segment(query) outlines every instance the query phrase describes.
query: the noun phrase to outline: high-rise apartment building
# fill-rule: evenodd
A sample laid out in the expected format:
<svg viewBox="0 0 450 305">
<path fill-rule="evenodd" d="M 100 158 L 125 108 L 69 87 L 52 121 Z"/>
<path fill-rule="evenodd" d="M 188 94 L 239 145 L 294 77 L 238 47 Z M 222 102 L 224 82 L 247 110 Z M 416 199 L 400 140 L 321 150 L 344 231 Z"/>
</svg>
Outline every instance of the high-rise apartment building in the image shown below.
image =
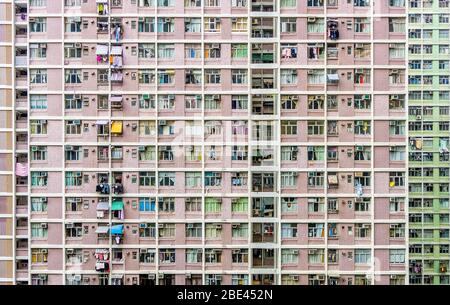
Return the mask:
<svg viewBox="0 0 450 305">
<path fill-rule="evenodd" d="M 449 110 L 450 101 L 449 92 L 450 88 L 449 83 L 450 72 L 449 67 L 449 24 L 450 8 L 448 0 L 440 1 L 409 1 L 408 15 L 409 73 L 409 276 L 409 284 L 450 284 L 449 269 L 449 173 L 450 169 L 449 154 L 449 127 L 450 123 Z"/>
<path fill-rule="evenodd" d="M 407 0 L 52 0 L 9 1 L 0 1 L 0 54 L 10 62 L 1 65 L 0 176 L 0 281 L 35 285 L 56 284 L 122 285 L 225 284 L 275 284 L 334 285 L 407 284 L 410 271 L 408 267 L 407 78 Z M 434 40 L 435 69 L 441 65 L 438 42 Z M 436 93 L 433 106 L 443 104 Z M 438 148 L 441 133 L 433 144 Z M 433 25 L 438 26 L 438 10 Z"/>
</svg>

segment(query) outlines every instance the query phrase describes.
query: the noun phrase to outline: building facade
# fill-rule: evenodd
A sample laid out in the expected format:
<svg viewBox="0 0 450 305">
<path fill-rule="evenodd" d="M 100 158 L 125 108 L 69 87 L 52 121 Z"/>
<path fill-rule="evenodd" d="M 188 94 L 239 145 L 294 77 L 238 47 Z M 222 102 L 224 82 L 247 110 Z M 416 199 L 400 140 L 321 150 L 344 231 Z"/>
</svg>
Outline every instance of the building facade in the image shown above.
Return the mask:
<svg viewBox="0 0 450 305">
<path fill-rule="evenodd" d="M 410 266 L 425 263 L 408 251 L 408 236 L 418 224 L 407 223 L 423 210 L 409 210 L 418 194 L 407 195 L 418 178 L 408 177 L 408 153 L 412 159 L 411 140 L 422 135 L 408 130 L 408 98 L 417 90 L 412 83 L 416 70 L 406 69 L 414 58 L 407 50 L 415 37 L 408 21 L 417 9 L 410 9 L 414 1 L 394 0 L 304 0 L 69 0 L 61 1 L 33 0 L 29 1 L 1 1 L 1 56 L 10 61 L 0 65 L 2 78 L 0 112 L 5 119 L 0 124 L 1 143 L 0 240 L 0 280 L 6 283 L 88 285 L 259 284 L 356 285 L 417 283 Z M 448 222 L 448 207 L 435 187 L 435 207 L 441 206 L 444 217 L 437 213 L 434 221 Z M 436 60 L 440 60 L 438 42 L 433 39 Z M 432 144 L 441 148 L 442 132 Z M 414 100 L 409 107 L 410 120 L 413 106 L 423 100 Z M 434 3 L 437 17 L 442 1 Z M 444 104 L 435 95 L 434 106 Z"/>
<path fill-rule="evenodd" d="M 0 1 L 0 141 L 0 284 L 5 285 L 27 283 L 28 279 L 28 219 L 27 205 L 28 197 L 27 174 L 28 176 L 27 117 L 28 110 L 27 105 L 27 46 L 26 31 L 27 27 L 26 12 L 27 5 L 16 5 L 10 1 Z"/>
<path fill-rule="evenodd" d="M 408 17 L 409 21 L 408 37 L 409 49 L 409 182 L 409 280 L 410 284 L 449 284 L 449 164 L 449 80 L 449 1 L 409 1 Z"/>
</svg>

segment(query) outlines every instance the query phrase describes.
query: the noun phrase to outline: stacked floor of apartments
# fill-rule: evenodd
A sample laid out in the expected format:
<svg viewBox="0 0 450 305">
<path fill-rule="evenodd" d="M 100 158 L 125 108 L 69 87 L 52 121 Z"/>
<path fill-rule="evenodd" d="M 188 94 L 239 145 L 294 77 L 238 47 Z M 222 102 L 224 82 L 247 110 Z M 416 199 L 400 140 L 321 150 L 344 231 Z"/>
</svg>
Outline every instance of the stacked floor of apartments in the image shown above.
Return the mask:
<svg viewBox="0 0 450 305">
<path fill-rule="evenodd" d="M 450 75 L 449 70 L 449 21 L 450 11 L 449 0 L 444 1 L 409 1 L 408 17 L 409 21 L 408 37 L 409 49 L 409 172 L 409 284 L 450 284 L 449 267 L 449 173 L 450 169 L 449 154 L 450 119 L 449 114 L 449 79 Z"/>
<path fill-rule="evenodd" d="M 1 61 L 0 130 L 0 282 L 37 285 L 56 284 L 76 285 L 271 284 L 337 285 L 408 284 L 410 277 L 409 262 L 417 258 L 408 252 L 408 200 L 407 56 L 407 9 L 411 3 L 400 0 L 279 0 L 135 0 L 0 1 L 0 46 Z"/>
</svg>

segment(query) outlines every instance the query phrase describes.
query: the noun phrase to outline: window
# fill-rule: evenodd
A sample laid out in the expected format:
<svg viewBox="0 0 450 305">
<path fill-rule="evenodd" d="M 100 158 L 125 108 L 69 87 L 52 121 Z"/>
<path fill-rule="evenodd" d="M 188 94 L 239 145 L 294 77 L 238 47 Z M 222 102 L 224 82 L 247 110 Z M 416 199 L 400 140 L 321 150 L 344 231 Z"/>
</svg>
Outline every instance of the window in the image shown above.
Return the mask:
<svg viewBox="0 0 450 305">
<path fill-rule="evenodd" d="M 391 120 L 389 124 L 390 128 L 390 135 L 405 135 L 405 121 Z"/>
<path fill-rule="evenodd" d="M 144 59 L 156 58 L 155 57 L 155 44 L 151 43 L 139 43 L 138 46 L 138 57 Z"/>
<path fill-rule="evenodd" d="M 44 187 L 48 185 L 48 172 L 31 172 L 31 186 L 34 187 Z"/>
<path fill-rule="evenodd" d="M 283 213 L 285 213 L 296 212 L 298 208 L 298 203 L 296 198 L 289 197 L 287 198 L 282 198 L 281 201 L 281 208 Z"/>
<path fill-rule="evenodd" d="M 281 263 L 284 264 L 296 264 L 298 263 L 299 251 L 300 250 L 294 249 L 282 249 L 281 252 Z"/>
<path fill-rule="evenodd" d="M 39 33 L 46 32 L 47 30 L 47 22 L 46 24 L 47 19 L 43 17 L 36 17 L 34 18 L 30 18 L 29 23 L 30 32 Z"/>
<path fill-rule="evenodd" d="M 31 249 L 31 255 L 32 261 L 31 259 L 32 264 L 41 263 L 47 263 L 48 259 L 48 249 Z"/>
<path fill-rule="evenodd" d="M 45 59 L 47 56 L 47 44 L 39 44 L 33 43 L 35 44 L 29 44 L 30 58 L 31 59 Z"/>
<path fill-rule="evenodd" d="M 31 237 L 34 238 L 46 238 L 48 235 L 48 227 L 47 223 L 32 223 L 30 224 L 31 232 Z"/>
<path fill-rule="evenodd" d="M 79 238 L 83 236 L 83 227 L 81 223 L 67 223 L 65 227 L 65 231 L 67 239 L 68 238 Z"/>
<path fill-rule="evenodd" d="M 139 262 L 142 263 L 155 263 L 155 259 L 156 253 L 154 249 L 140 249 L 139 252 Z"/>
<path fill-rule="evenodd" d="M 296 223 L 282 223 L 281 226 L 281 238 L 294 238 L 298 237 L 298 227 Z"/>
<path fill-rule="evenodd" d="M 159 260 L 161 264 L 171 264 L 175 263 L 175 249 L 160 249 L 159 254 Z"/>
<path fill-rule="evenodd" d="M 202 250 L 200 249 L 186 249 L 186 263 L 190 264 L 195 263 L 201 263 L 202 261 Z"/>
<path fill-rule="evenodd" d="M 246 223 L 241 223 L 239 224 L 232 224 L 232 238 L 247 239 L 248 237 L 249 230 L 248 229 L 248 224 Z"/>
<path fill-rule="evenodd" d="M 235 213 L 247 213 L 248 211 L 248 198 L 234 198 L 231 200 L 231 204 L 232 212 Z"/>
<path fill-rule="evenodd" d="M 222 200 L 219 198 L 205 198 L 205 213 L 220 213 L 222 210 Z"/>
<path fill-rule="evenodd" d="M 156 184 L 156 180 L 155 173 L 153 172 L 139 172 L 139 185 L 142 186 L 155 186 Z"/>
<path fill-rule="evenodd" d="M 139 198 L 139 211 L 142 212 L 155 212 L 156 208 L 156 199 L 152 197 L 147 197 L 143 198 Z"/>
<path fill-rule="evenodd" d="M 248 49 L 247 44 L 237 44 L 235 43 L 231 45 L 232 49 L 231 52 L 233 60 L 234 59 L 247 59 L 248 55 Z"/>
<path fill-rule="evenodd" d="M 34 95 L 30 95 L 30 108 L 34 110 L 41 109 L 47 109 L 47 95 L 38 95 L 32 94 Z"/>
<path fill-rule="evenodd" d="M 34 212 L 46 212 L 47 210 L 47 198 L 43 197 L 35 197 L 31 198 L 31 211 Z"/>
<path fill-rule="evenodd" d="M 354 18 L 354 31 L 357 33 L 370 33 L 370 19 L 368 18 Z"/>
<path fill-rule="evenodd" d="M 390 17 L 389 20 L 389 32 L 392 33 L 405 33 L 406 29 L 406 22 L 404 18 L 393 17 L 395 18 Z"/>
<path fill-rule="evenodd" d="M 201 187 L 202 177 L 201 172 L 186 172 L 185 175 L 185 186 L 188 188 L 192 188 Z"/>
<path fill-rule="evenodd" d="M 43 161 L 47 160 L 47 146 L 31 146 L 31 160 L 34 161 Z"/>
<path fill-rule="evenodd" d="M 79 120 L 68 120 L 70 121 L 66 121 L 66 135 L 80 135 L 81 133 L 81 121 Z"/>
<path fill-rule="evenodd" d="M 232 32 L 235 33 L 243 33 L 247 32 L 247 18 L 245 17 L 234 17 L 230 20 L 232 20 Z"/>
<path fill-rule="evenodd" d="M 403 172 L 390 172 L 389 175 L 389 186 L 392 187 L 405 186 L 405 173 Z"/>
<path fill-rule="evenodd" d="M 47 70 L 45 69 L 30 69 L 30 82 L 33 84 L 46 84 L 47 82 Z"/>
<path fill-rule="evenodd" d="M 325 203 L 324 198 L 308 198 L 308 212 L 311 213 L 319 213 L 324 212 Z"/>
<path fill-rule="evenodd" d="M 281 18 L 281 32 L 284 33 L 295 33 L 297 28 L 296 18 L 294 17 L 283 17 L 285 18 Z"/>
<path fill-rule="evenodd" d="M 155 32 L 155 18 L 153 17 L 139 17 L 138 24 L 138 32 L 141 33 L 151 33 Z"/>
<path fill-rule="evenodd" d="M 389 58 L 392 59 L 401 59 L 405 58 L 405 45 L 403 44 L 396 43 L 392 43 L 390 44 L 389 45 Z"/>
<path fill-rule="evenodd" d="M 65 32 L 73 33 L 80 32 L 81 32 L 81 17 L 66 17 L 65 20 Z"/>
<path fill-rule="evenodd" d="M 313 18 L 307 21 L 307 33 L 323 33 L 324 31 L 325 26 L 324 18 Z"/>
<path fill-rule="evenodd" d="M 284 135 L 297 135 L 297 121 L 281 121 L 281 134 Z"/>
<path fill-rule="evenodd" d="M 281 79 L 280 81 L 281 85 L 290 85 L 297 84 L 297 71 L 294 69 L 281 69 L 280 74 L 281 72 Z"/>
<path fill-rule="evenodd" d="M 282 172 L 281 175 L 281 187 L 284 188 L 293 188 L 297 186 L 298 174 L 297 172 Z"/>
<path fill-rule="evenodd" d="M 158 232 L 160 238 L 171 238 L 175 237 L 175 224 L 171 223 L 165 223 L 163 224 L 159 223 Z"/>
<path fill-rule="evenodd" d="M 139 123 L 139 135 L 142 136 L 155 136 L 156 134 L 156 125 L 154 121 L 144 121 L 140 120 Z"/>
<path fill-rule="evenodd" d="M 308 135 L 323 135 L 324 133 L 324 121 L 308 121 Z"/>
<path fill-rule="evenodd" d="M 355 249 L 354 257 L 355 259 L 355 264 L 370 264 L 371 260 L 371 250 L 369 249 Z"/>
<path fill-rule="evenodd" d="M 162 43 L 158 44 L 158 58 L 161 59 L 167 59 L 174 58 L 175 52 L 175 45 L 173 44 L 169 44 Z"/>
<path fill-rule="evenodd" d="M 202 210 L 202 200 L 201 198 L 197 198 L 193 197 L 195 198 L 186 198 L 185 201 L 185 211 L 188 212 L 201 212 Z"/>
<path fill-rule="evenodd" d="M 220 70 L 218 69 L 205 69 L 205 83 L 208 84 L 219 84 L 221 83 L 221 79 Z"/>
<path fill-rule="evenodd" d="M 217 17 L 205 17 L 204 20 L 205 25 L 204 23 L 205 32 L 208 33 L 217 33 L 221 31 L 221 19 Z"/>
<path fill-rule="evenodd" d="M 187 238 L 201 238 L 202 236 L 202 224 L 200 223 L 186 223 L 185 226 L 185 234 Z"/>
<path fill-rule="evenodd" d="M 363 121 L 359 120 L 354 122 L 354 131 L 355 135 L 370 135 L 371 133 L 371 128 L 370 121 Z"/>
</svg>

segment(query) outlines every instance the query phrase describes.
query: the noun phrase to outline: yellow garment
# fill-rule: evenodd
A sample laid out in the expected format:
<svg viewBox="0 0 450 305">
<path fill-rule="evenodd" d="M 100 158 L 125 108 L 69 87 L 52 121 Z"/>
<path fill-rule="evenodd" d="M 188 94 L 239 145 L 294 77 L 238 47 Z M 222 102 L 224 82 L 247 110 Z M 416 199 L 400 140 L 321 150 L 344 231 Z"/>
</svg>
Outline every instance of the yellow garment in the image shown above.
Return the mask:
<svg viewBox="0 0 450 305">
<path fill-rule="evenodd" d="M 123 123 L 120 121 L 114 121 L 112 122 L 111 133 L 114 134 L 122 134 L 123 127 Z"/>
<path fill-rule="evenodd" d="M 109 57 L 109 61 L 112 66 L 113 63 L 113 57 L 111 54 Z"/>
<path fill-rule="evenodd" d="M 389 185 L 390 187 L 394 187 L 395 186 L 395 182 L 394 181 L 390 181 Z"/>
<path fill-rule="evenodd" d="M 416 149 L 422 149 L 422 140 L 415 140 L 415 145 Z"/>
</svg>

